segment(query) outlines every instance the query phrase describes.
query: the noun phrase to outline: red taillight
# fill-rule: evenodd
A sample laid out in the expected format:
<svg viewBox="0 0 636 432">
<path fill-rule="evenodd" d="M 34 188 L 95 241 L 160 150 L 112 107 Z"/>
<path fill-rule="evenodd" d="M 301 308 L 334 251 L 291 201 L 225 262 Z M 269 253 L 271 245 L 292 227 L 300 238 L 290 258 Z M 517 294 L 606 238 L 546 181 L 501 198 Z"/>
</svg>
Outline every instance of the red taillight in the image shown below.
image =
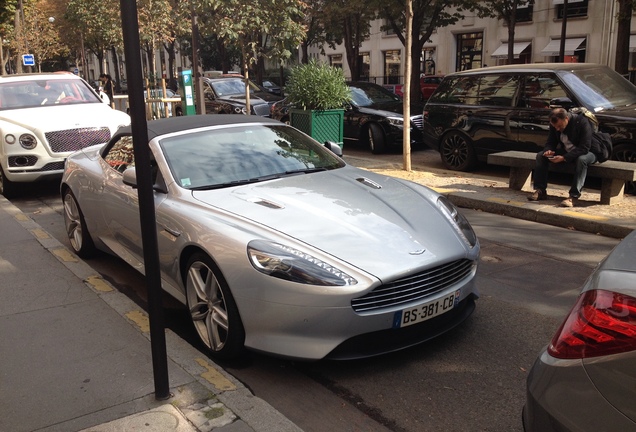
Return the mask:
<svg viewBox="0 0 636 432">
<path fill-rule="evenodd" d="M 579 359 L 620 353 L 636 349 L 636 298 L 622 294 L 601 290 L 593 290 L 583 293 L 549 345 L 548 352 L 553 357 L 563 359 Z"/>
</svg>

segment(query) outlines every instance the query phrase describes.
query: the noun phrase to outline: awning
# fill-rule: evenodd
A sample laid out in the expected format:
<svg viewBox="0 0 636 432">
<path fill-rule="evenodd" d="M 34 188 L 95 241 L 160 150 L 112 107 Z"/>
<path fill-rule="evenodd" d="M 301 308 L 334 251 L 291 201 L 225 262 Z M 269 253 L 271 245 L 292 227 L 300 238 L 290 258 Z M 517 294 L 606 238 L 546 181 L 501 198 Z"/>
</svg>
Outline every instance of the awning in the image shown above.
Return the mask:
<svg viewBox="0 0 636 432">
<path fill-rule="evenodd" d="M 585 38 L 569 38 L 565 40 L 565 49 L 564 55 L 574 55 L 575 51 L 578 50 L 580 45 L 585 42 Z M 549 43 L 541 52 L 541 56 L 558 56 L 560 52 L 560 39 L 552 39 Z"/>
<path fill-rule="evenodd" d="M 629 48 L 629 52 L 636 52 L 636 35 L 630 35 Z"/>
<path fill-rule="evenodd" d="M 504 58 L 508 56 L 508 43 L 504 43 L 498 47 L 491 55 L 491 57 L 496 58 Z M 522 52 L 529 46 L 531 42 L 515 42 L 513 48 L 514 58 L 518 58 L 521 52 Z"/>
<path fill-rule="evenodd" d="M 564 4 L 564 0 L 552 0 L 552 4 L 555 5 L 559 5 Z M 585 0 L 568 0 L 568 4 L 575 3 L 583 2 Z"/>
</svg>

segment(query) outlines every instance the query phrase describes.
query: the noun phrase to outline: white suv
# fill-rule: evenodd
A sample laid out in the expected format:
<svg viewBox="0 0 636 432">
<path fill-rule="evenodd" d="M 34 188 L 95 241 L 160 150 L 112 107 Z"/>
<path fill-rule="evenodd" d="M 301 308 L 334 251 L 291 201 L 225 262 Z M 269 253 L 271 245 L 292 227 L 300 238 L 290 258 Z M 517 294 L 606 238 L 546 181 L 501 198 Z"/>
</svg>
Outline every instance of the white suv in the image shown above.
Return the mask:
<svg viewBox="0 0 636 432">
<path fill-rule="evenodd" d="M 65 158 L 73 152 L 89 146 L 106 143 L 119 127 L 130 124 L 130 118 L 128 114 L 113 109 L 102 101 L 89 84 L 79 77 L 69 73 L 49 73 L 0 76 L 0 193 L 8 198 L 17 194 L 19 190 L 19 183 L 56 178 L 62 176 Z"/>
</svg>

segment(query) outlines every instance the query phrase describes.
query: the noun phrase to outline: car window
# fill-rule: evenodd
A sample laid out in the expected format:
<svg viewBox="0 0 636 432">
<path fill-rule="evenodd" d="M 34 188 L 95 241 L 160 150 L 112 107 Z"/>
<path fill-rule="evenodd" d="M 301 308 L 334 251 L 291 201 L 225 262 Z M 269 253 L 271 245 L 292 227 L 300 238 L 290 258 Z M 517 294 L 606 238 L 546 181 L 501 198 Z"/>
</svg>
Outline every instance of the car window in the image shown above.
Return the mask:
<svg viewBox="0 0 636 432">
<path fill-rule="evenodd" d="M 104 156 L 104 160 L 114 169 L 121 173 L 122 173 L 129 167 L 134 166 L 134 158 L 133 141 L 132 136 L 122 136 L 118 141 L 113 144 Z"/>
<path fill-rule="evenodd" d="M 160 144 L 173 176 L 182 187 L 191 189 L 230 186 L 234 183 L 258 181 L 291 174 L 296 171 L 333 169 L 345 166 L 342 161 L 325 148 L 292 127 L 286 126 L 247 125 L 215 129 L 169 137 L 161 140 Z"/>
<path fill-rule="evenodd" d="M 482 76 L 479 82 L 478 105 L 511 107 L 516 105 L 516 101 L 520 78 L 516 75 L 503 74 L 505 75 L 488 75 Z"/>
<path fill-rule="evenodd" d="M 369 106 L 375 104 L 391 103 L 402 100 L 400 97 L 380 86 L 371 85 L 367 86 L 363 85 L 350 85 L 349 88 L 351 92 L 352 102 L 359 106 Z"/>
<path fill-rule="evenodd" d="M 103 103 L 84 81 L 77 79 L 48 79 L 32 80 L 4 82 L 0 84 L 0 109 L 11 109 L 28 108 L 40 106 L 48 106 L 61 104 L 96 103 Z"/>
<path fill-rule="evenodd" d="M 211 84 L 215 91 L 218 96 L 236 95 L 240 95 L 245 93 L 245 87 L 244 83 L 240 80 L 236 79 L 230 79 L 226 80 L 213 81 Z"/>
<path fill-rule="evenodd" d="M 479 76 L 463 76 L 445 79 L 432 97 L 431 96 L 430 102 L 448 103 L 453 103 L 473 105 L 477 104 L 479 87 Z"/>
<path fill-rule="evenodd" d="M 551 99 L 564 97 L 568 96 L 566 91 L 553 75 L 545 73 L 539 74 L 529 74 L 525 76 L 523 91 L 521 99 L 521 105 L 530 108 L 549 109 Z"/>
<path fill-rule="evenodd" d="M 594 111 L 606 110 L 624 106 L 632 105 L 636 103 L 636 87 L 618 73 L 607 67 L 594 68 L 572 71 L 561 75 L 562 79 L 577 96 L 586 107 Z"/>
</svg>

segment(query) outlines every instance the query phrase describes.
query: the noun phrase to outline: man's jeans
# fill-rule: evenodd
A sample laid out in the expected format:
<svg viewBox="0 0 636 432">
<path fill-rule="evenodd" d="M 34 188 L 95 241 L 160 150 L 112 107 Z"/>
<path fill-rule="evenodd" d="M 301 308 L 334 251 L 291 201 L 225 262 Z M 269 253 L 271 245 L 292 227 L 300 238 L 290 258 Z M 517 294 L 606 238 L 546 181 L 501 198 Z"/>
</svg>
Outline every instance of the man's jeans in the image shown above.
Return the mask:
<svg viewBox="0 0 636 432">
<path fill-rule="evenodd" d="M 572 163 L 575 164 L 575 173 L 572 181 L 572 185 L 569 191 L 569 196 L 572 198 L 579 198 L 586 178 L 588 166 L 596 162 L 598 158 L 591 152 L 588 153 L 579 157 Z M 536 155 L 536 164 L 533 175 L 534 189 L 539 190 L 546 191 L 548 182 L 548 165 L 553 163 L 548 160 L 548 158 L 543 156 L 543 150 Z M 569 162 L 561 162 L 565 164 Z"/>
</svg>

